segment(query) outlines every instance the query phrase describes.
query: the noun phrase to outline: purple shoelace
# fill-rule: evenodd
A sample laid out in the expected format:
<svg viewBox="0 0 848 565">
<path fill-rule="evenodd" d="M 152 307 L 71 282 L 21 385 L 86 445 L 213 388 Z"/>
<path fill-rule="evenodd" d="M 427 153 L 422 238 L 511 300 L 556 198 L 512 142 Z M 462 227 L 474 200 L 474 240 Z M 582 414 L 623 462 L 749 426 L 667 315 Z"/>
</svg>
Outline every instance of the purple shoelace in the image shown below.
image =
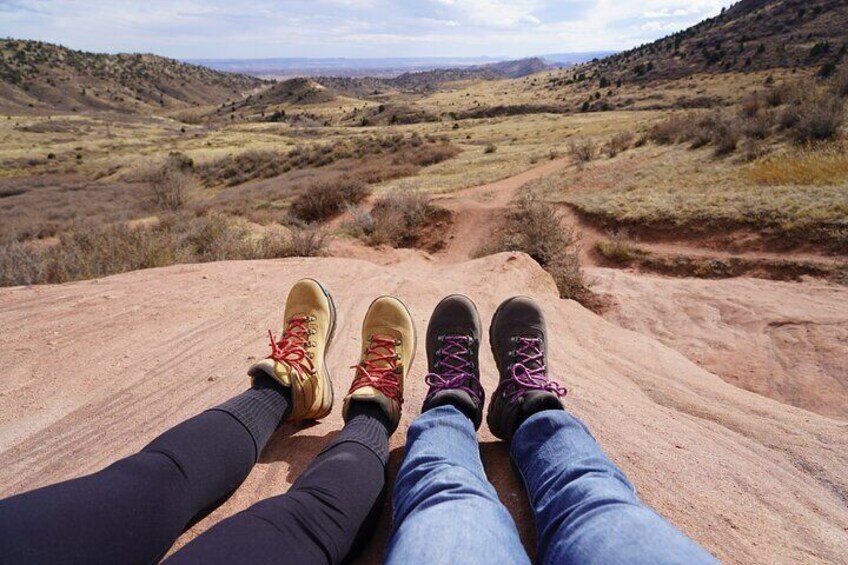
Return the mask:
<svg viewBox="0 0 848 565">
<path fill-rule="evenodd" d="M 471 359 L 473 338 L 462 335 L 448 335 L 439 337 L 442 345 L 436 353 L 439 360 L 434 368 L 440 372 L 429 373 L 424 380 L 430 388 L 427 395 L 427 400 L 437 393 L 446 390 L 460 390 L 466 392 L 479 407 L 483 393 L 481 385 L 473 372 L 473 363 Z"/>
<path fill-rule="evenodd" d="M 502 383 L 504 398 L 509 402 L 514 404 L 529 391 L 534 390 L 549 392 L 563 398 L 567 393 L 567 388 L 549 379 L 546 373 L 545 359 L 541 339 L 528 337 L 518 337 L 514 339 L 518 346 L 514 353 L 517 360 L 511 367 L 511 378 Z"/>
</svg>

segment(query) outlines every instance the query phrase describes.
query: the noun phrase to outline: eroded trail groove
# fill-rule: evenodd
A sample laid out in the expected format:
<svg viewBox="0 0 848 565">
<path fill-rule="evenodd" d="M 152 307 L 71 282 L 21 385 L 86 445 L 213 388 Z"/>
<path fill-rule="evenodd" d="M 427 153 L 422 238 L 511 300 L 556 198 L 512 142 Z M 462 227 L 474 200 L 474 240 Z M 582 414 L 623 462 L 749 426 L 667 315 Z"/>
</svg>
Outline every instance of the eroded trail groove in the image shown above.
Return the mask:
<svg viewBox="0 0 848 565">
<path fill-rule="evenodd" d="M 245 370 L 253 358 L 267 354 L 265 328 L 279 326 L 283 300 L 290 285 L 303 276 L 318 277 L 333 290 L 339 309 L 338 338 L 328 360 L 336 393 L 346 391 L 358 353 L 360 321 L 375 293 L 395 293 L 409 305 L 420 331 L 434 307 L 446 292 L 466 292 L 477 304 L 486 321 L 503 298 L 523 292 L 544 303 L 553 338 L 550 354 L 551 369 L 569 385 L 568 407 L 588 424 L 613 459 L 628 473 L 643 497 L 659 511 L 727 563 L 839 562 L 843 560 L 848 519 L 848 423 L 773 401 L 728 384 L 655 339 L 613 325 L 571 301 L 559 300 L 550 276 L 523 254 L 504 254 L 448 266 L 414 257 L 386 266 L 358 260 L 326 258 L 183 265 L 61 285 L 0 290 L 0 326 L 0 355 L 3 377 L 0 398 L 0 497 L 93 471 L 139 449 L 164 430 L 246 388 Z M 313 427 L 280 429 L 251 475 L 231 499 L 181 537 L 180 545 L 224 518 L 261 499 L 282 493 L 342 425 L 339 406 L 329 418 Z M 518 524 L 524 542 L 532 552 L 534 540 L 532 517 L 520 482 L 509 463 L 507 449 L 484 428 L 479 436 L 486 470 Z M 419 412 L 424 394 L 425 362 L 418 358 L 410 375 L 400 430 L 392 439 L 391 474 L 402 459 L 405 428 Z M 360 563 L 378 563 L 388 534 L 390 515 L 388 502 L 376 535 Z M 491 392 L 497 377 L 491 355 L 481 355 L 483 385 Z M 769 287 L 775 300 L 793 288 Z M 847 290 L 832 298 L 847 303 Z M 419 348 L 423 348 L 424 332 L 419 331 Z"/>
</svg>

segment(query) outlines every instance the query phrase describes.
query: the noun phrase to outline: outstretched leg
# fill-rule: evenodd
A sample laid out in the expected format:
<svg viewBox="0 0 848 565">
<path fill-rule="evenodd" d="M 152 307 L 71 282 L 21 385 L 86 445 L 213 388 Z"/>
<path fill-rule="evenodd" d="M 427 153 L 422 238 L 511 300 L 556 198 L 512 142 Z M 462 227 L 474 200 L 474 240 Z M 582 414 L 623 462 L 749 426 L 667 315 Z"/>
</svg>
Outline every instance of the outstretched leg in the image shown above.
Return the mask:
<svg viewBox="0 0 848 565">
<path fill-rule="evenodd" d="M 290 400 L 288 390 L 266 377 L 257 378 L 252 388 L 222 405 L 202 413 L 165 432 L 136 454 L 121 460 L 94 474 L 45 487 L 0 501 L 0 560 L 5 564 L 148 564 L 161 558 L 186 527 L 225 499 L 243 482 L 255 463 L 262 448 L 289 410 Z"/>
<path fill-rule="evenodd" d="M 168 565 L 186 564 L 259 565 L 285 562 L 303 564 L 340 563 L 348 554 L 358 551 L 373 530 L 382 502 L 386 480 L 385 471 L 388 458 L 389 420 L 375 403 L 364 403 L 351 407 L 348 421 L 341 433 L 321 452 L 285 494 L 264 500 L 218 524 L 176 553 L 167 561 Z"/>
<path fill-rule="evenodd" d="M 490 340 L 500 375 L 499 386 L 493 394 L 488 416 L 489 425 L 495 435 L 511 442 L 511 453 L 522 475 L 534 508 L 538 537 L 537 559 L 543 563 L 615 563 L 650 564 L 673 563 L 686 564 L 715 563 L 714 558 L 641 502 L 626 477 L 603 452 L 583 424 L 565 411 L 560 398 L 566 394 L 565 388 L 549 377 L 547 363 L 547 331 L 544 316 L 537 303 L 526 297 L 514 297 L 502 303 L 494 315 L 490 331 Z"/>
<path fill-rule="evenodd" d="M 712 556 L 639 500 L 632 485 L 625 476 L 603 452 L 584 424 L 564 410 L 545 410 L 529 417 L 517 430 L 512 441 L 511 451 L 523 477 L 534 509 L 538 534 L 538 556 L 541 563 L 582 563 L 683 564 L 718 563 Z"/>
<path fill-rule="evenodd" d="M 354 379 L 343 405 L 344 429 L 322 452 L 292 486 L 288 493 L 261 502 L 216 526 L 179 551 L 168 561 L 169 565 L 184 564 L 259 565 L 267 563 L 334 564 L 342 562 L 370 536 L 381 505 L 388 451 L 388 436 L 398 428 L 404 379 L 414 356 L 415 347 L 413 322 L 407 308 L 393 297 L 382 297 L 373 302 L 362 325 L 363 349 Z"/>
<path fill-rule="evenodd" d="M 393 506 L 395 524 L 386 559 L 387 563 L 469 564 L 480 563 L 529 563 L 529 559 L 522 545 L 514 522 L 487 478 L 480 458 L 478 442 L 472 421 L 452 404 L 432 408 L 420 416 L 409 428 L 406 453 L 394 485 Z"/>
<path fill-rule="evenodd" d="M 429 388 L 423 407 L 423 413 L 408 430 L 406 454 L 395 484 L 393 501 L 395 525 L 387 556 L 388 563 L 530 563 L 520 540 L 514 522 L 486 477 L 480 456 L 476 432 L 481 423 L 484 392 L 480 384 L 478 355 L 481 333 L 479 315 L 473 302 L 463 295 L 450 295 L 437 305 L 430 319 L 426 339 L 429 374 L 425 377 Z"/>
</svg>

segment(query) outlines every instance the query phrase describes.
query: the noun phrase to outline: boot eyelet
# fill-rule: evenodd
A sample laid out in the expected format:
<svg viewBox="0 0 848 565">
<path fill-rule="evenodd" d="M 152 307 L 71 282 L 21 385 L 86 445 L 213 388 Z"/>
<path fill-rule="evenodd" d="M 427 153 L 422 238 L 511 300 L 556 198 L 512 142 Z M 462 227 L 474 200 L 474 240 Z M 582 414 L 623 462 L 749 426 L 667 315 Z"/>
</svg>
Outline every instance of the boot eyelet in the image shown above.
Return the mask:
<svg viewBox="0 0 848 565">
<path fill-rule="evenodd" d="M 400 366 L 396 366 L 398 367 L 395 367 L 394 372 L 396 374 L 400 374 L 402 373 L 402 369 Z"/>
<path fill-rule="evenodd" d="M 399 339 L 395 339 L 394 341 L 394 345 L 398 346 L 401 345 L 401 340 Z"/>
</svg>

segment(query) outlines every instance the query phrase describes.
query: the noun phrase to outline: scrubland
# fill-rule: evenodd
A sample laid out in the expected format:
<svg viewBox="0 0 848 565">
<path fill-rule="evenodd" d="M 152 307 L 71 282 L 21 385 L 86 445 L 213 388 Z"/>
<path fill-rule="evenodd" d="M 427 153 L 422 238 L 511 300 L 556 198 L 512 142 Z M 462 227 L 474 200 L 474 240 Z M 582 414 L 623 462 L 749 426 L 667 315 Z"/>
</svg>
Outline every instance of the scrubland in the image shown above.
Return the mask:
<svg viewBox="0 0 848 565">
<path fill-rule="evenodd" d="M 716 233 L 741 234 L 732 249 L 800 249 L 828 256 L 846 256 L 848 205 L 848 161 L 845 149 L 845 70 L 826 82 L 807 74 L 784 71 L 699 75 L 683 79 L 600 87 L 592 81 L 573 81 L 566 69 L 514 80 L 448 84 L 433 94 L 392 93 L 380 101 L 339 96 L 310 103 L 290 99 L 265 105 L 259 114 L 249 114 L 249 100 L 224 112 L 210 107 L 144 117 L 116 114 L 6 116 L 0 123 L 0 236 L 3 247 L 3 285 L 59 281 L 175 262 L 322 252 L 323 245 L 298 247 L 286 235 L 308 229 L 325 237 L 355 237 L 370 245 L 416 246 L 437 252 L 450 229 L 450 218 L 429 197 L 510 177 L 551 159 L 568 158 L 572 164 L 534 188 L 538 198 L 555 206 L 567 205 L 585 221 L 611 234 L 624 229 L 642 241 L 680 238 L 714 248 Z M 115 240 L 114 255 L 127 240 L 126 261 L 100 261 L 99 266 L 58 268 L 60 257 L 85 255 L 83 241 Z M 208 253 L 185 233 L 212 218 L 228 244 L 223 254 Z M 605 244 L 610 257 L 628 253 L 610 236 Z M 404 118 L 381 118 L 403 106 Z M 138 243 L 149 236 L 155 243 Z"/>
</svg>

